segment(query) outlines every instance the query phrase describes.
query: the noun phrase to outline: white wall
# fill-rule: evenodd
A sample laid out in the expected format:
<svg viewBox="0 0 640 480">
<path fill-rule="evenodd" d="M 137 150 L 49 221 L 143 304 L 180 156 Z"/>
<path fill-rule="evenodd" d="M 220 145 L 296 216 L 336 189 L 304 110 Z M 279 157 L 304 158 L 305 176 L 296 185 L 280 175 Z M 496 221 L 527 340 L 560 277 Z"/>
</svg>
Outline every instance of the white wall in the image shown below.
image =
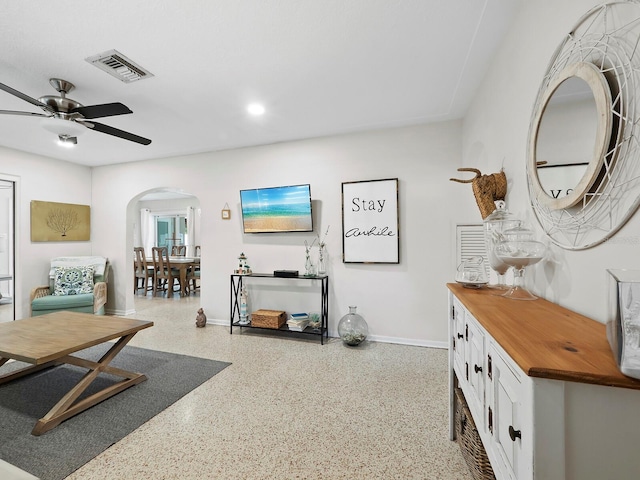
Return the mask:
<svg viewBox="0 0 640 480">
<path fill-rule="evenodd" d="M 16 291 L 15 298 L 16 318 L 29 316 L 29 294 L 32 287 L 48 284 L 48 274 L 51 257 L 66 255 L 92 255 L 91 242 L 30 242 L 30 201 L 35 200 L 91 205 L 91 168 L 65 162 L 0 147 L 0 175 L 7 175 L 17 183 L 16 218 L 16 264 L 15 281 Z"/>
<path fill-rule="evenodd" d="M 148 208 L 152 213 L 156 214 L 159 212 L 176 212 L 186 215 L 187 208 L 190 207 L 198 208 L 200 207 L 198 198 L 189 198 L 165 199 L 142 201 L 138 201 L 137 209 Z"/>
<path fill-rule="evenodd" d="M 323 232 L 330 226 L 327 241 L 330 282 L 330 330 L 335 333 L 338 321 L 348 310 L 348 305 L 356 305 L 369 324 L 371 337 L 383 340 L 444 346 L 447 338 L 446 293 L 444 284 L 453 279 L 453 223 L 459 203 L 451 200 L 459 194 L 472 197 L 470 186 L 449 182 L 461 160 L 461 125 L 459 121 L 338 136 L 249 148 L 95 168 L 93 172 L 92 212 L 94 221 L 94 250 L 109 257 L 113 266 L 108 309 L 121 314 L 134 309 L 132 286 L 132 234 L 137 214 L 136 207 L 140 193 L 156 188 L 174 188 L 193 194 L 199 199 L 202 212 L 201 219 L 202 271 L 201 302 L 209 319 L 229 322 L 229 278 L 240 252 L 246 253 L 254 272 L 271 272 L 276 269 L 304 269 L 304 240 L 313 240 L 313 234 L 242 234 L 239 189 L 306 183 L 311 183 L 316 232 Z M 358 265 L 341 263 L 341 182 L 399 177 L 400 203 L 400 265 Z M 220 213 L 226 202 L 231 208 L 231 221 L 222 220 Z M 282 309 L 297 308 L 292 293 Z"/>
<path fill-rule="evenodd" d="M 469 185 L 448 182 L 459 166 L 474 166 L 489 174 L 504 166 L 509 183 L 508 204 L 510 210 L 535 223 L 529 204 L 525 171 L 526 149 L 531 112 L 542 76 L 559 42 L 585 12 L 600 2 L 592 0 L 541 0 L 523 3 L 523 7 L 501 47 L 463 123 L 455 122 L 377 131 L 250 148 L 91 169 L 0 148 L 0 172 L 19 177 L 17 299 L 25 315 L 28 311 L 27 299 L 30 288 L 46 280 L 46 265 L 52 255 L 100 253 L 109 257 L 113 266 L 108 308 L 115 313 L 133 311 L 131 254 L 137 201 L 141 193 L 158 188 L 177 188 L 198 196 L 202 210 L 203 274 L 201 300 L 210 319 L 228 320 L 229 275 L 241 250 L 246 253 L 255 271 L 304 268 L 304 240 L 313 236 L 301 234 L 273 235 L 242 235 L 238 195 L 239 189 L 311 182 L 317 233 L 332 225 L 327 239 L 331 282 L 330 326 L 333 332 L 349 304 L 355 304 L 370 324 L 372 337 L 419 344 L 447 341 L 445 283 L 454 279 L 454 223 L 479 223 L 481 219 Z M 607 268 L 640 268 L 637 246 L 640 241 L 640 218 L 638 214 L 609 242 L 586 251 L 566 251 L 553 246 L 551 258 L 528 272 L 535 293 L 599 320 L 605 321 Z M 341 262 L 341 182 L 396 177 L 400 180 L 401 263 L 397 265 L 346 265 Z M 92 205 L 92 242 L 31 244 L 29 234 L 29 201 L 35 199 Z M 227 202 L 232 208 L 232 221 L 221 220 L 220 211 Z"/>
<path fill-rule="evenodd" d="M 478 166 L 483 170 L 497 171 L 504 164 L 509 184 L 508 209 L 535 223 L 535 219 L 528 201 L 525 166 L 530 118 L 542 77 L 553 54 L 562 39 L 585 13 L 600 2 L 592 0 L 537 0 L 533 2 L 525 2 L 479 90 L 463 124 L 463 163 L 467 166 Z M 607 268 L 621 268 L 640 269 L 638 246 L 640 242 L 640 216 L 637 212 L 627 225 L 605 244 L 584 251 L 568 251 L 553 246 L 550 258 L 527 273 L 537 294 L 600 321 L 606 321 L 607 289 Z M 467 212 L 460 218 L 467 218 L 472 212 Z"/>
</svg>

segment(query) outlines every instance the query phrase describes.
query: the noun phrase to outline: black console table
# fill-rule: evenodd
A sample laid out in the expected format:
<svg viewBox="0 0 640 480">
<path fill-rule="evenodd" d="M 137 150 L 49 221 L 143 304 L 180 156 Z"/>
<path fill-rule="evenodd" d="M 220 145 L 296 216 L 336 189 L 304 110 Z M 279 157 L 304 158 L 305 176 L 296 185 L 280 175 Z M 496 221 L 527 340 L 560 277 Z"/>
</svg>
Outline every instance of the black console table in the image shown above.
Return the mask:
<svg viewBox="0 0 640 480">
<path fill-rule="evenodd" d="M 261 327 L 255 327 L 250 324 L 246 325 L 239 324 L 240 316 L 240 295 L 243 285 L 244 278 L 260 278 L 275 279 L 289 281 L 304 281 L 317 280 L 321 282 L 321 307 L 320 311 L 321 321 L 321 326 L 319 331 L 313 329 L 312 327 L 308 326 L 301 332 L 290 330 L 286 324 L 274 331 L 285 332 L 291 332 L 314 335 L 320 336 L 321 345 L 324 341 L 324 338 L 328 338 L 328 305 L 329 277 L 326 275 L 319 275 L 312 277 L 303 276 L 285 277 L 277 277 L 272 274 L 256 273 L 248 275 L 231 274 L 230 278 L 231 282 L 230 299 L 230 334 L 233 334 L 233 327 L 256 328 L 263 328 Z"/>
</svg>

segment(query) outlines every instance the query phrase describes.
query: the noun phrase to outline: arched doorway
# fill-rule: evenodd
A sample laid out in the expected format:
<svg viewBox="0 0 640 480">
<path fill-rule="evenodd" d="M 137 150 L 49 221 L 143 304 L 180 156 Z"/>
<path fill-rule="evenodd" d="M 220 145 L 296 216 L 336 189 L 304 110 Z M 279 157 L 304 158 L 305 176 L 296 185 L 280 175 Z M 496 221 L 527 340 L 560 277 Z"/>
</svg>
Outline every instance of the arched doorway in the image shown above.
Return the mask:
<svg viewBox="0 0 640 480">
<path fill-rule="evenodd" d="M 151 246 L 167 246 L 171 252 L 172 245 L 184 245 L 186 249 L 186 255 L 190 257 L 196 256 L 196 246 L 200 255 L 200 222 L 201 216 L 200 201 L 196 196 L 179 189 L 168 187 L 163 187 L 144 191 L 134 197 L 129 203 L 127 209 L 127 249 L 130 253 L 126 258 L 133 258 L 133 247 L 140 246 L 144 247 L 146 256 L 150 258 Z M 127 276 L 126 296 L 133 295 L 134 288 L 133 262 L 131 262 L 131 274 Z M 130 301 L 127 305 L 133 305 L 133 296 Z"/>
</svg>

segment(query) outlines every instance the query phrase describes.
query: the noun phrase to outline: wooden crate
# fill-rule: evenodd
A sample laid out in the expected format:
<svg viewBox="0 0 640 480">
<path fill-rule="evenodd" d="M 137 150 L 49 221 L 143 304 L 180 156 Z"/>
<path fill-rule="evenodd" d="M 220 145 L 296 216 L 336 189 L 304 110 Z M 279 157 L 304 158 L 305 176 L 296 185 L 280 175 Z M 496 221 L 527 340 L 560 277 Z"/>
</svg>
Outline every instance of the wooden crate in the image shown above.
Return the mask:
<svg viewBox="0 0 640 480">
<path fill-rule="evenodd" d="M 286 314 L 284 311 L 280 311 L 260 309 L 251 314 L 251 326 L 256 327 L 275 329 L 278 329 L 286 323 Z"/>
</svg>

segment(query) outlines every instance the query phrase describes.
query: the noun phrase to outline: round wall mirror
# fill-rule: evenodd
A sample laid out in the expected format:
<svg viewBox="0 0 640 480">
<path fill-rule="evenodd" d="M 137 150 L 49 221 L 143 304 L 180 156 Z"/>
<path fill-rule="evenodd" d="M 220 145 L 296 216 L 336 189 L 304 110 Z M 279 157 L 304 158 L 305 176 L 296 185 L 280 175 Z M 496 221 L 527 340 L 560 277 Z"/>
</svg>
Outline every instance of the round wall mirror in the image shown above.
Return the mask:
<svg viewBox="0 0 640 480">
<path fill-rule="evenodd" d="M 541 84 L 533 111 L 530 125 L 527 158 L 527 175 L 530 200 L 535 215 L 546 234 L 555 244 L 568 249 L 585 249 L 604 242 L 618 231 L 637 209 L 640 202 L 640 60 L 637 46 L 640 41 L 640 5 L 635 2 L 612 2 L 596 7 L 583 16 L 567 35 L 554 54 Z"/>
<path fill-rule="evenodd" d="M 539 202 L 551 209 L 562 209 L 571 207 L 580 202 L 593 185 L 601 171 L 611 135 L 612 115 L 611 110 L 612 102 L 610 90 L 605 77 L 593 64 L 582 62 L 567 66 L 548 87 L 542 99 L 542 107 L 534 119 L 530 161 L 528 165 L 532 182 L 533 190 L 532 194 L 537 196 Z"/>
</svg>

